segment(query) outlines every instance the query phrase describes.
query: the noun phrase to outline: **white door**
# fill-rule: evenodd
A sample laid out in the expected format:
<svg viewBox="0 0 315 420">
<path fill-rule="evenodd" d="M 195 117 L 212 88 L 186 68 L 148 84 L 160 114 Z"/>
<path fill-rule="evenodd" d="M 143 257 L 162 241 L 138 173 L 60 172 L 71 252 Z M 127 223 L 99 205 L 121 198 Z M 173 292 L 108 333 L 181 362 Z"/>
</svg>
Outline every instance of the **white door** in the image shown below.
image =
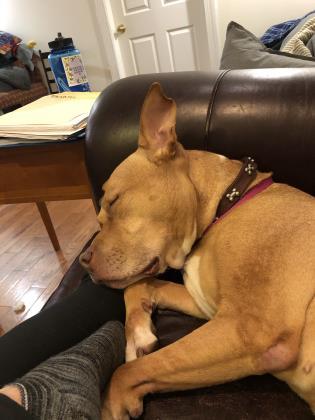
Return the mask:
<svg viewBox="0 0 315 420">
<path fill-rule="evenodd" d="M 162 72 L 197 70 L 210 70 L 211 64 L 210 58 L 209 43 L 207 39 L 207 33 L 203 0 L 110 0 L 107 4 L 110 9 L 112 30 L 114 34 L 113 40 L 120 76 L 123 77 L 138 74 Z"/>
</svg>

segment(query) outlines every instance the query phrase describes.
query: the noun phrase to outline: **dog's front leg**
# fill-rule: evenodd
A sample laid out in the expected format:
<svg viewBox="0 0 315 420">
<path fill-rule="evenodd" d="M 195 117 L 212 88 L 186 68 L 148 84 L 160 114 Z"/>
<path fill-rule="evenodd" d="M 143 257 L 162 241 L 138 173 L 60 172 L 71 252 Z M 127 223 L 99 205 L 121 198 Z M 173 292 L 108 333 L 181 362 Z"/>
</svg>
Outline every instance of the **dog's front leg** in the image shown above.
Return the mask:
<svg viewBox="0 0 315 420">
<path fill-rule="evenodd" d="M 148 280 L 141 280 L 125 289 L 124 296 L 126 311 L 125 331 L 126 339 L 126 362 L 130 361 L 149 353 L 154 350 L 157 344 L 157 338 L 154 334 L 154 327 L 151 318 L 154 302 L 153 304 L 152 295 L 153 290 Z"/>
<path fill-rule="evenodd" d="M 127 343 L 126 350 L 126 361 L 130 361 L 149 353 L 153 351 L 157 344 L 157 339 L 154 333 L 154 328 L 151 318 L 152 312 L 155 307 L 166 309 L 172 309 L 193 316 L 200 318 L 207 319 L 206 315 L 202 313 L 195 303 L 191 296 L 183 285 L 157 279 L 149 278 L 140 281 L 130 286 L 126 289 L 124 294 L 126 310 L 126 339 Z"/>
<path fill-rule="evenodd" d="M 231 316 L 227 317 L 217 317 L 178 341 L 158 351 L 123 365 L 116 370 L 106 393 L 103 418 L 107 420 L 112 419 L 116 420 L 129 419 L 129 417 L 138 417 L 142 411 L 142 401 L 144 396 L 149 393 L 161 392 L 190 389 L 221 383 L 259 372 L 259 365 L 242 339 L 237 320 Z"/>
</svg>

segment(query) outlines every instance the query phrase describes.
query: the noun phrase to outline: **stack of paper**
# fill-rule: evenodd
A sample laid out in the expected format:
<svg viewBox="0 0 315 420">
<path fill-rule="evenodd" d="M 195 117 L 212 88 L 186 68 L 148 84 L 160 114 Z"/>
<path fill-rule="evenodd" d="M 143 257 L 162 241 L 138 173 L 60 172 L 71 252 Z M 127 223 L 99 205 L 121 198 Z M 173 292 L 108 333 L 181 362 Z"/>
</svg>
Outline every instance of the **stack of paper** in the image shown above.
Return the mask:
<svg viewBox="0 0 315 420">
<path fill-rule="evenodd" d="M 58 94 L 48 95 L 14 111 L 0 116 L 0 137 L 5 138 L 0 140 L 0 144 L 12 142 L 28 142 L 48 140 L 63 140 L 68 138 L 86 127 L 88 117 L 92 106 L 100 92 L 64 92 Z"/>
</svg>

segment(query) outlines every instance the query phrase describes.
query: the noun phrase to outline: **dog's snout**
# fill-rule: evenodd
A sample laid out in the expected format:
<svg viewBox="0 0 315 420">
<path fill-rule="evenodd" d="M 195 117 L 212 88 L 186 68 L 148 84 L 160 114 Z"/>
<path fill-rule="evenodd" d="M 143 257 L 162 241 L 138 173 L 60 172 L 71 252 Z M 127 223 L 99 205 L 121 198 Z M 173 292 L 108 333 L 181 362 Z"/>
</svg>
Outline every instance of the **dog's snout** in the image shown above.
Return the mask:
<svg viewBox="0 0 315 420">
<path fill-rule="evenodd" d="M 88 267 L 90 263 L 92 258 L 93 252 L 90 247 L 87 250 L 80 255 L 79 260 L 82 266 L 83 265 L 84 267 Z"/>
</svg>

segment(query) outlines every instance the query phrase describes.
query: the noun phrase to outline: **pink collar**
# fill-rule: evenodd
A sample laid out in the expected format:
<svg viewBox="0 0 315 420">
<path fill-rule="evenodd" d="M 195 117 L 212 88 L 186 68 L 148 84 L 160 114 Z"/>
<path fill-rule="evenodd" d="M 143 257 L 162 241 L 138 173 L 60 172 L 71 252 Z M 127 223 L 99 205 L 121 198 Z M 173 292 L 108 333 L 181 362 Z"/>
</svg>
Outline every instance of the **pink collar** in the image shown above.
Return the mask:
<svg viewBox="0 0 315 420">
<path fill-rule="evenodd" d="M 220 221 L 226 216 L 234 209 L 242 204 L 255 196 L 266 189 L 272 184 L 273 184 L 273 181 L 271 177 L 269 177 L 260 182 L 256 185 L 247 191 L 243 197 L 232 207 L 227 211 L 219 217 L 213 220 L 212 222 L 205 231 L 204 234 L 209 230 L 212 226 Z"/>
</svg>

